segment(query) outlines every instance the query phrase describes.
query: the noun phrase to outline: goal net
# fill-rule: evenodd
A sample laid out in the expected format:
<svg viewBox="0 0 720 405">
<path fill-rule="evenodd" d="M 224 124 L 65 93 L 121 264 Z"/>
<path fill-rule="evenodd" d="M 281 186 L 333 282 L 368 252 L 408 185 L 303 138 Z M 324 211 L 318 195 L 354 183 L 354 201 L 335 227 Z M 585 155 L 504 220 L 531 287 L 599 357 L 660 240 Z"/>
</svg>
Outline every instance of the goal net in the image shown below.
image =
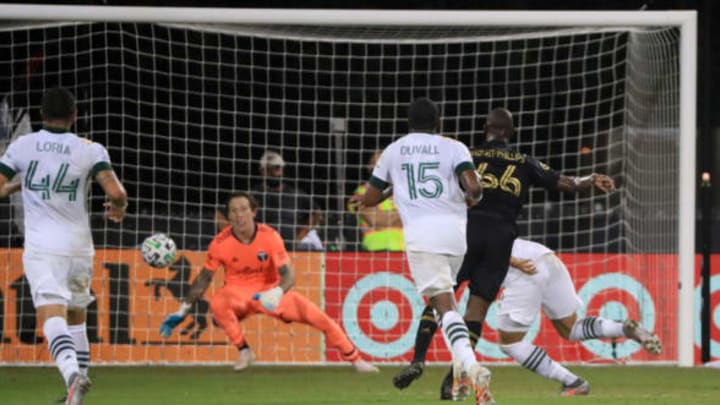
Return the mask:
<svg viewBox="0 0 720 405">
<path fill-rule="evenodd" d="M 680 205 L 682 136 L 694 136 L 681 132 L 681 30 L 678 24 L 642 26 L 496 26 L 462 24 L 458 26 L 215 24 L 108 21 L 47 21 L 40 23 L 5 21 L 0 32 L 0 138 L 3 145 L 41 126 L 39 101 L 46 88 L 67 86 L 78 98 L 77 133 L 107 146 L 115 169 L 131 196 L 129 214 L 121 225 L 102 219 L 103 192 L 95 187 L 89 200 L 96 249 L 93 288 L 97 301 L 90 306 L 88 323 L 93 363 L 224 363 L 236 361 L 237 353 L 212 318 L 208 301 L 221 276 L 170 340 L 163 340 L 157 331 L 164 315 L 175 310 L 203 263 L 204 251 L 217 231 L 216 213 L 231 190 L 254 190 L 261 183 L 260 160 L 265 151 L 277 151 L 285 162 L 283 182 L 308 194 L 322 219 L 304 242 L 288 241 L 297 274 L 297 288 L 340 323 L 356 346 L 375 362 L 399 362 L 409 360 L 423 302 L 413 288 L 402 252 L 369 252 L 363 241 L 368 228 L 346 202 L 367 177 L 370 156 L 407 131 L 406 106 L 414 97 L 427 96 L 438 102 L 442 113 L 442 133 L 472 146 L 482 142 L 484 118 L 492 108 L 502 106 L 512 110 L 518 131 L 514 146 L 568 176 L 604 172 L 616 178 L 618 192 L 565 195 L 533 189 L 519 219 L 520 235 L 555 249 L 568 267 L 585 306 L 580 315 L 600 315 L 613 319 L 635 318 L 662 338 L 665 350 L 661 357 L 648 358 L 634 341 L 563 342 L 544 318 L 533 326 L 529 337 L 562 362 L 678 361 L 678 302 Z M 28 285 L 22 275 L 22 201 L 15 196 L 0 202 L 0 240 L 5 249 L 0 262 L 0 309 L 0 351 L 3 364 L 49 362 L 47 348 L 35 319 Z M 315 329 L 256 316 L 243 322 L 243 332 L 261 363 L 324 363 L 340 361 L 340 356 Z M 144 238 L 157 231 L 169 234 L 179 246 L 179 260 L 169 269 L 153 269 L 144 264 L 137 248 Z M 477 352 L 484 361 L 509 361 L 497 347 L 493 304 Z M 282 218 L 293 218 L 293 230 L 301 229 L 309 214 L 298 196 Z M 428 355 L 430 361 L 447 361 L 449 356 L 438 336 Z"/>
</svg>

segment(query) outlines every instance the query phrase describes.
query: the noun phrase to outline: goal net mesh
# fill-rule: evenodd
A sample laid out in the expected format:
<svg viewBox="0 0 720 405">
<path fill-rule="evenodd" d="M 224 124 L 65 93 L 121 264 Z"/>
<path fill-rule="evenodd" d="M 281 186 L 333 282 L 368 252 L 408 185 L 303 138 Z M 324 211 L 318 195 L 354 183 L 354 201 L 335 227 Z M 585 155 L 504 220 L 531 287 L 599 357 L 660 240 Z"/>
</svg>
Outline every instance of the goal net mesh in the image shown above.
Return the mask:
<svg viewBox="0 0 720 405">
<path fill-rule="evenodd" d="M 212 291 L 221 285 L 221 276 L 172 338 L 163 340 L 157 330 L 164 315 L 175 310 L 203 263 L 204 251 L 217 231 L 216 212 L 230 191 L 251 189 L 261 182 L 259 160 L 268 149 L 280 153 L 286 163 L 283 181 L 310 196 L 323 220 L 314 230 L 323 251 L 306 251 L 305 245 L 291 243 L 299 290 L 337 319 L 360 350 L 375 361 L 400 362 L 410 358 L 422 300 L 413 289 L 402 253 L 365 252 L 359 216 L 347 209 L 347 199 L 368 177 L 367 163 L 372 154 L 407 132 L 406 106 L 414 97 L 427 96 L 438 102 L 442 115 L 442 133 L 472 147 L 482 142 L 484 118 L 492 108 L 502 106 L 512 110 L 518 132 L 513 146 L 569 176 L 605 172 L 617 181 L 618 192 L 565 195 L 533 189 L 518 221 L 522 237 L 546 244 L 561 255 L 586 305 L 579 315 L 601 315 L 613 319 L 636 318 L 664 339 L 665 355 L 648 359 L 635 343 L 622 340 L 579 343 L 561 341 L 546 319 L 534 325 L 529 336 L 561 362 L 674 360 L 676 356 L 679 97 L 679 31 L 674 28 L 549 28 L 264 26 L 112 23 L 3 24 L 0 30 L 0 140 L 3 149 L 12 139 L 42 127 L 38 106 L 46 88 L 67 86 L 79 99 L 76 132 L 106 146 L 132 201 L 123 224 L 106 223 L 102 215 L 103 192 L 95 186 L 89 200 L 96 250 L 93 291 L 97 299 L 90 308 L 88 323 L 93 363 L 223 363 L 235 361 L 238 354 L 212 319 L 209 303 Z M 29 287 L 22 275 L 22 200 L 15 196 L 0 202 L 0 243 L 6 248 L 0 260 L 0 299 L 5 305 L 0 324 L 2 363 L 49 362 L 47 348 L 34 316 Z M 261 362 L 318 363 L 338 361 L 340 357 L 316 329 L 255 316 L 242 323 L 245 336 Z M 157 231 L 169 234 L 179 246 L 180 260 L 169 269 L 152 269 L 143 263 L 137 249 L 142 239 Z M 497 348 L 493 304 L 478 351 L 483 360 L 509 361 Z M 445 361 L 449 357 L 439 336 L 430 348 L 429 361 Z M 293 217 L 298 229 L 307 216 L 299 207 Z"/>
</svg>

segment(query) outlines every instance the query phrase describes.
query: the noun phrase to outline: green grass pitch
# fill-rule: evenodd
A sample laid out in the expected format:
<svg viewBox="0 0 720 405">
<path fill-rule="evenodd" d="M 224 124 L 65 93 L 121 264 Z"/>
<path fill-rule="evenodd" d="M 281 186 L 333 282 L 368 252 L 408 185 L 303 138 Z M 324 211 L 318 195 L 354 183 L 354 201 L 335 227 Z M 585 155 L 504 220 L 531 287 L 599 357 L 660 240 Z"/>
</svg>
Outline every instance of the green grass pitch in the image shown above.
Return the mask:
<svg viewBox="0 0 720 405">
<path fill-rule="evenodd" d="M 86 398 L 86 405 L 151 405 L 300 404 L 366 405 L 371 404 L 433 404 L 450 403 L 439 401 L 439 384 L 445 371 L 445 367 L 427 367 L 421 379 L 401 392 L 392 386 L 391 379 L 399 366 L 382 366 L 379 375 L 356 374 L 351 367 L 297 367 L 255 366 L 242 373 L 233 372 L 230 366 L 216 367 L 97 367 L 90 370 L 94 388 Z M 687 369 L 651 366 L 569 367 L 592 383 L 592 394 L 588 397 L 558 398 L 558 385 L 516 366 L 491 367 L 493 373 L 492 388 L 498 405 L 513 404 L 523 405 L 534 404 L 628 404 L 720 404 L 720 370 L 699 368 Z M 63 393 L 60 379 L 54 368 L 0 368 L 0 405 L 49 405 Z"/>
</svg>

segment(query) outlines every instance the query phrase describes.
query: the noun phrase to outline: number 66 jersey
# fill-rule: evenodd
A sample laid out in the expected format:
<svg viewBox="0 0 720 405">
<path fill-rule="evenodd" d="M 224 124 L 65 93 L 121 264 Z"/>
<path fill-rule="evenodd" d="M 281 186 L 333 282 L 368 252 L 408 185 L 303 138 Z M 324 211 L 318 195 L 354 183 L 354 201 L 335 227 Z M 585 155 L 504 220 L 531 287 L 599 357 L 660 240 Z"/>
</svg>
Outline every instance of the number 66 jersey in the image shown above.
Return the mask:
<svg viewBox="0 0 720 405">
<path fill-rule="evenodd" d="M 111 169 L 108 152 L 102 145 L 80 137 L 73 133 L 53 128 L 48 128 L 20 137 L 10 145 L 0 161 L 0 172 L 10 179 L 19 173 L 22 184 L 22 195 L 25 214 L 25 250 L 64 256 L 92 256 L 94 252 L 90 228 L 86 196 L 90 180 L 100 171 Z"/>
<path fill-rule="evenodd" d="M 486 142 L 478 148 L 471 150 L 471 154 L 478 173 L 481 177 L 484 190 L 484 199 L 471 210 L 471 214 L 488 214 L 497 216 L 514 224 L 526 199 L 529 188 L 534 185 L 553 191 L 557 188 L 559 174 L 545 164 L 530 156 L 514 151 L 504 142 Z"/>
</svg>

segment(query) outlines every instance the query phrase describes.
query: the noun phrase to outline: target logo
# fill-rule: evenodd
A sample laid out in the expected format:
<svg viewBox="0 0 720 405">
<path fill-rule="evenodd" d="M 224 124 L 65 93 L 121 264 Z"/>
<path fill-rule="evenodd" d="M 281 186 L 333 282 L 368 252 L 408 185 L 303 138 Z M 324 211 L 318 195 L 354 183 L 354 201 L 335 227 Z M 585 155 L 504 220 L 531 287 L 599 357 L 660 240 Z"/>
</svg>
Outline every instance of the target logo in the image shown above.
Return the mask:
<svg viewBox="0 0 720 405">
<path fill-rule="evenodd" d="M 424 301 L 417 292 L 412 281 L 401 275 L 388 272 L 381 272 L 365 276 L 356 282 L 346 296 L 343 305 L 343 325 L 348 335 L 359 349 L 375 357 L 386 358 L 401 356 L 413 348 L 416 333 L 422 311 L 425 305 Z"/>
<path fill-rule="evenodd" d="M 587 312 L 595 313 L 604 318 L 622 321 L 629 318 L 637 318 L 644 327 L 650 330 L 655 330 L 655 303 L 649 291 L 636 279 L 628 275 L 617 273 L 599 275 L 591 279 L 579 290 L 578 295 L 586 305 L 578 311 L 578 319 L 585 317 Z M 615 347 L 609 342 L 598 340 L 588 340 L 580 342 L 584 347 L 596 355 L 606 359 L 628 357 L 642 348 L 636 341 L 626 340 L 617 343 Z"/>
</svg>

